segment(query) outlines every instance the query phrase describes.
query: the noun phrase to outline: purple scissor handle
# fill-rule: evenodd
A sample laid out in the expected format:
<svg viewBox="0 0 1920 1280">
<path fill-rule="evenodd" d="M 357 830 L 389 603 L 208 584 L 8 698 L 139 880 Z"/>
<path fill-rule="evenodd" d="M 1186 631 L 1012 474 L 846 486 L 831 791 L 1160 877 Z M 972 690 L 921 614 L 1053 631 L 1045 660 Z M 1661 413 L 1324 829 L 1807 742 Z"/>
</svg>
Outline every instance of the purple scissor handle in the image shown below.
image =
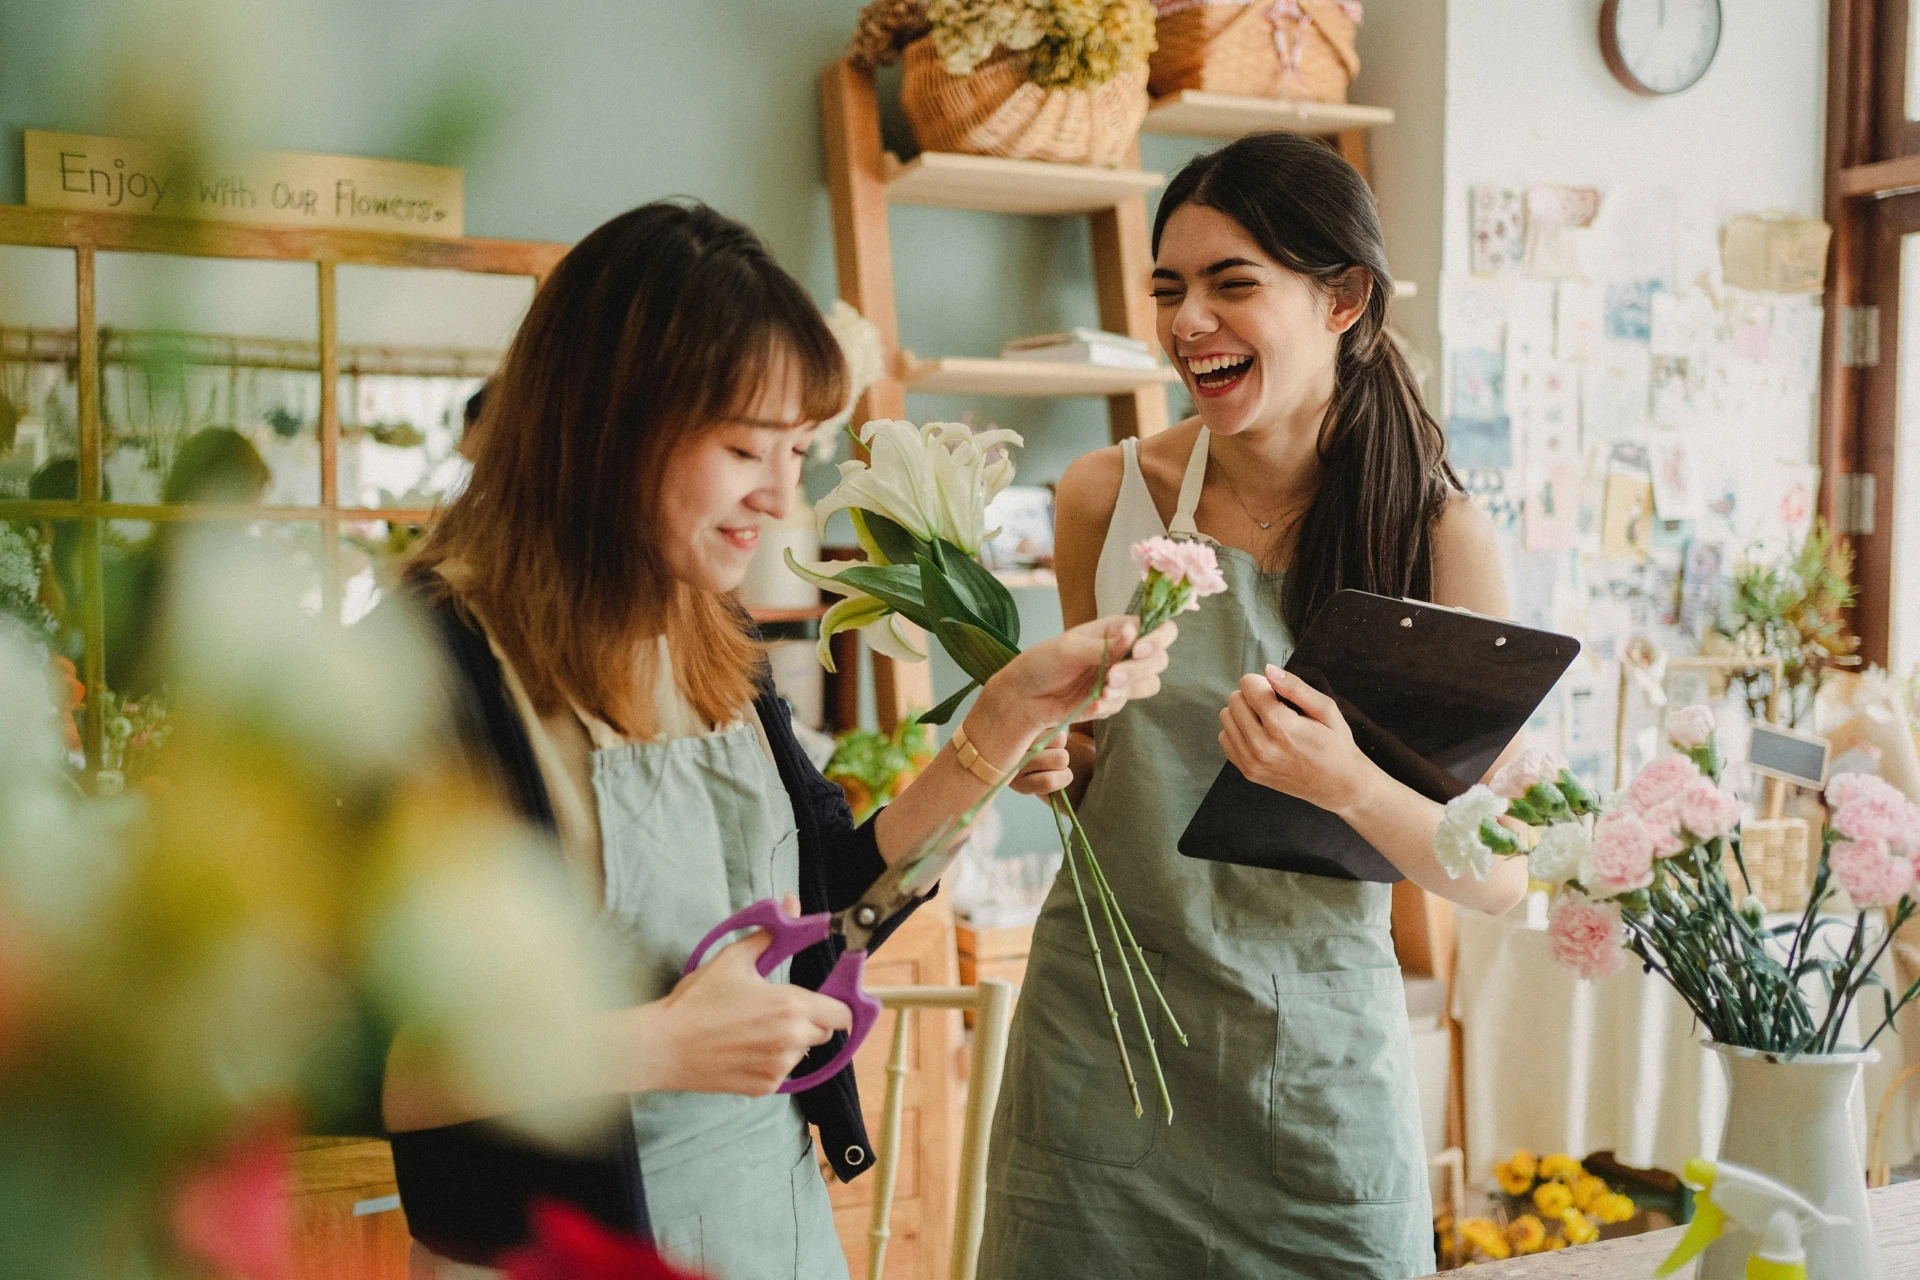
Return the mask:
<svg viewBox="0 0 1920 1280">
<path fill-rule="evenodd" d="M 808 947 L 825 940 L 833 930 L 834 914 L 825 912 L 796 917 L 787 915 L 776 900 L 764 899 L 741 909 L 713 928 L 695 948 L 683 972 L 692 973 L 722 936 L 744 929 L 765 929 L 773 940 L 756 962 L 757 973 L 766 978 L 778 965 Z M 812 1088 L 837 1075 L 853 1057 L 876 1023 L 882 1006 L 860 986 L 867 952 L 863 948 L 844 951 L 818 992 L 848 1005 L 853 1020 L 846 1043 L 828 1064 L 803 1076 L 787 1079 L 776 1092 L 788 1095 Z"/>
<path fill-rule="evenodd" d="M 968 833 L 964 825 L 954 824 L 890 866 L 855 903 L 841 911 L 792 917 L 771 899 L 758 901 L 728 917 L 709 931 L 692 953 L 684 972 L 691 973 L 719 939 L 740 929 L 759 928 L 770 932 L 773 940 L 756 964 L 762 978 L 783 961 L 837 933 L 846 947 L 819 992 L 847 1005 L 853 1017 L 847 1042 L 828 1064 L 808 1074 L 785 1081 L 777 1091 L 785 1095 L 814 1088 L 845 1068 L 872 1030 L 883 1007 L 860 986 L 867 954 L 880 929 L 930 891 L 964 845 Z"/>
</svg>

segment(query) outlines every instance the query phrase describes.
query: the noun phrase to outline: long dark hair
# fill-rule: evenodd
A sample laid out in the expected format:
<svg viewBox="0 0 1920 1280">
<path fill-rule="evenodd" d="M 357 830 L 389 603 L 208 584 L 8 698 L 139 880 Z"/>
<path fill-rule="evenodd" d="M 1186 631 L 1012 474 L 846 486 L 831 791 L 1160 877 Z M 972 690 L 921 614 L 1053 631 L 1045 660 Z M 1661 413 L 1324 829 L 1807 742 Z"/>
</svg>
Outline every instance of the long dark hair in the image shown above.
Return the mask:
<svg viewBox="0 0 1920 1280">
<path fill-rule="evenodd" d="M 1339 340 L 1334 395 L 1318 437 L 1319 486 L 1299 524 L 1283 599 L 1282 615 L 1296 637 L 1337 590 L 1353 588 L 1389 595 L 1431 599 L 1431 528 L 1460 485 L 1446 459 L 1446 436 L 1423 403 L 1414 375 L 1385 325 L 1392 287 L 1375 200 L 1359 173 L 1324 143 L 1292 133 L 1252 134 L 1190 161 L 1169 183 L 1156 214 L 1151 245 L 1156 255 L 1170 215 L 1191 202 L 1217 210 L 1238 222 L 1272 260 L 1322 288 L 1332 290 L 1357 266 L 1369 275 L 1372 287 L 1364 312 Z"/>
<path fill-rule="evenodd" d="M 674 651 L 675 677 L 696 712 L 716 723 L 738 713 L 751 698 L 760 656 L 733 601 L 673 580 L 658 553 L 658 493 L 668 457 L 682 441 L 744 411 L 776 367 L 799 371 L 804 416 L 816 421 L 836 414 L 846 395 L 846 372 L 838 344 L 808 295 L 746 227 L 698 203 L 659 202 L 624 213 L 592 232 L 564 257 L 540 289 L 481 405 L 472 478 L 412 559 L 415 573 L 439 568 L 462 603 L 474 609 L 516 668 L 537 711 L 550 714 L 570 700 L 631 735 L 644 723 L 634 659 L 641 640 L 665 633 Z"/>
</svg>

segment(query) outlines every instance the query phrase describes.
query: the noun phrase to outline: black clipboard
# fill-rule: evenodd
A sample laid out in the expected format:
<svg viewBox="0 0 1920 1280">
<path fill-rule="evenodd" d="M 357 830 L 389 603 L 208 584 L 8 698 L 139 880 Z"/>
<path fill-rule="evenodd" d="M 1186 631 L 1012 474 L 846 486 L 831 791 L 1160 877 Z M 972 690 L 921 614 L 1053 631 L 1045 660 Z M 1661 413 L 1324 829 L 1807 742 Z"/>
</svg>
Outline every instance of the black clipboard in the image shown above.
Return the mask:
<svg viewBox="0 0 1920 1280">
<path fill-rule="evenodd" d="M 1310 624 L 1285 668 L 1336 700 L 1361 749 L 1388 774 L 1426 797 L 1443 803 L 1474 785 L 1524 726 L 1581 649 L 1575 638 L 1469 612 L 1348 589 L 1335 594 Z M 1193 858 L 1387 884 L 1404 878 L 1391 862 L 1337 815 L 1295 797 L 1250 781 L 1229 761 L 1221 770 L 1178 842 L 1179 853 Z"/>
</svg>

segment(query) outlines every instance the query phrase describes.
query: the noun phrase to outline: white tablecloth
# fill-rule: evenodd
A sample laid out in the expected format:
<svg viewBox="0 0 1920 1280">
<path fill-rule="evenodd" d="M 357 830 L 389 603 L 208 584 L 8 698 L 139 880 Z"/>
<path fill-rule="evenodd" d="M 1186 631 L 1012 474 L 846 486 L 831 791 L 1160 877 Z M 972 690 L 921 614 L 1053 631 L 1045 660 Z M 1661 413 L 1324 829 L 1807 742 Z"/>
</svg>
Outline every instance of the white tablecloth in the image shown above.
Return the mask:
<svg viewBox="0 0 1920 1280">
<path fill-rule="evenodd" d="M 1469 1180 L 1485 1181 L 1494 1165 L 1519 1148 L 1579 1156 L 1610 1147 L 1625 1164 L 1679 1170 L 1689 1157 L 1716 1152 L 1725 1113 L 1725 1077 L 1716 1055 L 1700 1046 L 1701 1034 L 1685 1005 L 1658 976 L 1643 974 L 1637 964 L 1598 983 L 1582 981 L 1552 960 L 1544 933 L 1527 927 L 1525 907 L 1497 919 L 1464 910 L 1457 917 L 1458 956 L 1453 1008 L 1464 1039 L 1464 1096 Z M 1901 1062 L 1900 1046 L 1891 1031 L 1877 1041 L 1882 1060 L 1867 1070 L 1864 1095 L 1855 1097 L 1856 1120 L 1864 1159 L 1865 1126 Z M 1895 1123 L 1888 1147 L 1894 1164 L 1912 1157 L 1905 1124 Z M 1856 1006 L 1855 1018 L 1875 992 L 1868 991 Z"/>
</svg>

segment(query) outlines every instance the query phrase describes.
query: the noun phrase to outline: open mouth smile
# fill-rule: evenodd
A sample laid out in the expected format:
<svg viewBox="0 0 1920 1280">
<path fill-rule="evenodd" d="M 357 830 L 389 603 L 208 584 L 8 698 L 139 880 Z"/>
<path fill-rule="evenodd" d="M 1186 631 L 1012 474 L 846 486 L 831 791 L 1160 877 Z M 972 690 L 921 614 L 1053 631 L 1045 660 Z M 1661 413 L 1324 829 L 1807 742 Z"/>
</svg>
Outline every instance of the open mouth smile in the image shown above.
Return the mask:
<svg viewBox="0 0 1920 1280">
<path fill-rule="evenodd" d="M 1254 356 L 1230 353 L 1186 358 L 1185 364 L 1193 378 L 1196 391 L 1201 395 L 1212 396 L 1224 394 L 1240 383 L 1254 366 Z"/>
</svg>

